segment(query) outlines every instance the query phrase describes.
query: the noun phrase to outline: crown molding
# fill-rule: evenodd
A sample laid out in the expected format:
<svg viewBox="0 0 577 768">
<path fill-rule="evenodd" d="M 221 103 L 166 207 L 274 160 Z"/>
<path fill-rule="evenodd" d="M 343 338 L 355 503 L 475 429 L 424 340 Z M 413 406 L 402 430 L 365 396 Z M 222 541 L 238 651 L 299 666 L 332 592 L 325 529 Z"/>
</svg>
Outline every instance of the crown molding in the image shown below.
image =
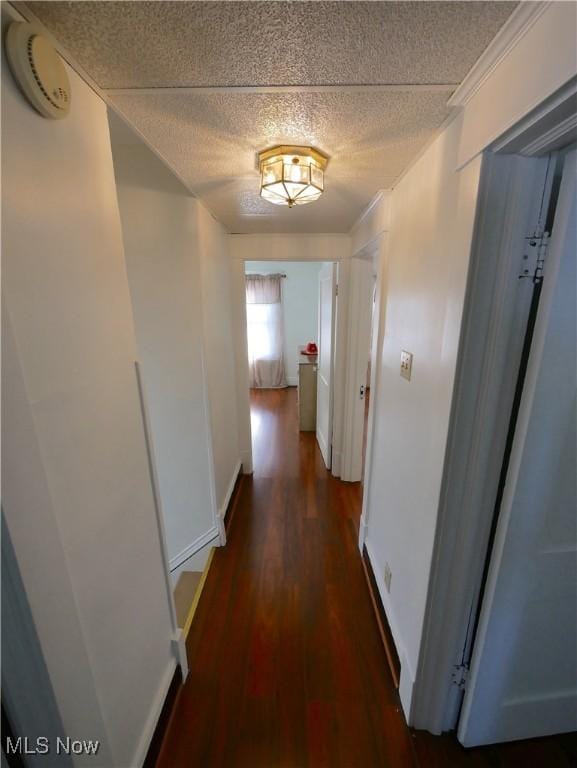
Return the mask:
<svg viewBox="0 0 577 768">
<path fill-rule="evenodd" d="M 509 18 L 486 49 L 475 63 L 462 82 L 452 95 L 448 101 L 448 107 L 464 107 L 498 66 L 509 54 L 527 32 L 544 12 L 551 3 L 531 0 L 523 0 Z"/>
<path fill-rule="evenodd" d="M 255 233 L 228 233 L 230 237 L 240 238 L 271 239 L 283 239 L 289 237 L 292 239 L 296 238 L 309 239 L 321 239 L 331 238 L 340 239 L 349 238 L 349 232 L 273 232 L 269 233 L 257 232 Z M 260 261 L 272 261 L 276 260 L 285 261 L 293 261 L 297 259 L 275 258 L 275 255 L 267 255 L 266 258 L 258 258 L 258 256 L 251 257 L 249 260 Z M 242 260 L 247 260 L 243 255 Z M 340 259 L 336 258 L 333 260 L 337 261 Z"/>
<path fill-rule="evenodd" d="M 1 9 L 2 7 L 2 13 L 9 17 L 10 21 L 15 22 L 23 22 L 27 21 L 20 11 L 15 7 L 13 3 L 9 2 L 2 2 Z"/>
<path fill-rule="evenodd" d="M 348 234 L 351 235 L 357 230 L 365 218 L 367 218 L 371 212 L 383 198 L 391 194 L 392 189 L 380 189 L 375 194 L 367 206 L 362 211 L 351 227 Z"/>
<path fill-rule="evenodd" d="M 452 92 L 459 87 L 459 83 L 387 83 L 365 84 L 343 83 L 339 84 L 263 85 L 259 86 L 241 85 L 218 85 L 177 86 L 131 87 L 102 88 L 111 97 L 120 96 L 175 95 L 215 94 L 230 93 L 258 94 L 303 93 L 351 93 L 444 92 Z"/>
</svg>

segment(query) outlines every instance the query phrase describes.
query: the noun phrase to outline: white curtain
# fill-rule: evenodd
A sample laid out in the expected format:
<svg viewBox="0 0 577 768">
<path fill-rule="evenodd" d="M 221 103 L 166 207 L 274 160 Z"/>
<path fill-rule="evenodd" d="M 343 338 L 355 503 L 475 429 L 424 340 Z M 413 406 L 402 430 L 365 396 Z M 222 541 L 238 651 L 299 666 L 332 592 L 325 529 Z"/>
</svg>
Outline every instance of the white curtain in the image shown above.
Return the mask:
<svg viewBox="0 0 577 768">
<path fill-rule="evenodd" d="M 256 388 L 275 388 L 286 387 L 284 356 L 281 275 L 246 275 L 246 305 L 250 386 Z"/>
</svg>

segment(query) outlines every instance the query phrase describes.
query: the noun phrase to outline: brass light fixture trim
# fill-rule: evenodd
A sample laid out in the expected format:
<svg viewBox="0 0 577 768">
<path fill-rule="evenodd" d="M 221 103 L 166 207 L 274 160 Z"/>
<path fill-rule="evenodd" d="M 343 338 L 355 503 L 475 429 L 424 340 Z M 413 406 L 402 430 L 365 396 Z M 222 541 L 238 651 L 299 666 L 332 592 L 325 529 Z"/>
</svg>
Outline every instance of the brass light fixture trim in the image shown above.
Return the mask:
<svg viewBox="0 0 577 768">
<path fill-rule="evenodd" d="M 313 147 L 293 145 L 279 145 L 258 153 L 260 176 L 260 193 L 263 198 L 277 205 L 286 205 L 290 208 L 296 205 L 303 205 L 318 199 L 324 191 L 324 173 L 329 160 L 328 156 Z"/>
</svg>

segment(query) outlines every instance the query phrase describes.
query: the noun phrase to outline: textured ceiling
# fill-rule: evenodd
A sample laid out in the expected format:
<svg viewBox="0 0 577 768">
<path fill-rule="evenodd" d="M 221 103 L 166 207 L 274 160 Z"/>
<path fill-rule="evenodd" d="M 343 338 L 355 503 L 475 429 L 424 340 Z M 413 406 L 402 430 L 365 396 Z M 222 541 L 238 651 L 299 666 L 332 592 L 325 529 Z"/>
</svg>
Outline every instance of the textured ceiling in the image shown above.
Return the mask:
<svg viewBox="0 0 577 768">
<path fill-rule="evenodd" d="M 448 114 L 447 99 L 517 5 L 507 2 L 314 2 L 34 2 L 26 4 L 103 90 L 111 90 L 109 101 L 131 122 L 230 231 L 347 231 L 377 190 L 391 186 Z M 275 143 L 311 143 L 330 155 L 325 194 L 316 203 L 288 211 L 259 199 L 255 152 Z M 402 86 L 401 90 L 388 89 L 351 91 L 350 85 Z M 267 86 L 265 94 L 247 91 L 245 87 Z M 288 93 L 274 88 L 289 85 L 298 89 Z M 319 86 L 333 86 L 333 90 L 313 90 Z M 181 92 L 161 89 L 183 87 Z"/>
<path fill-rule="evenodd" d="M 483 2 L 162 2 L 33 2 L 27 4 L 53 31 L 102 88 L 157 86 L 379 83 L 459 83 L 511 12 L 514 3 Z"/>
<path fill-rule="evenodd" d="M 254 94 L 253 93 L 219 93 L 169 94 L 113 96 L 112 101 L 159 151 L 231 231 L 254 230 L 255 222 L 238 220 L 241 216 L 271 215 L 286 227 L 298 220 L 304 232 L 326 227 L 348 231 L 361 210 L 380 188 L 389 188 L 444 116 L 449 92 L 281 93 Z M 259 198 L 258 174 L 255 161 L 257 151 L 279 143 L 303 143 L 321 147 L 331 157 L 326 174 L 326 191 L 319 202 L 288 211 Z M 257 228 L 262 229 L 266 224 L 260 219 Z"/>
</svg>

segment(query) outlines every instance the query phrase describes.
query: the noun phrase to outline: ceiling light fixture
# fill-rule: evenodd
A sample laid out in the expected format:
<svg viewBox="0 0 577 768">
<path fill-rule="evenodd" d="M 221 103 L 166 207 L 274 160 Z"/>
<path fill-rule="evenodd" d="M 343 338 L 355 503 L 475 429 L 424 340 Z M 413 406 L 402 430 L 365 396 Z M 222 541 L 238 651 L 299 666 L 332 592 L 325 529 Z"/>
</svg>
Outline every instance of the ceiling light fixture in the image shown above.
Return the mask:
<svg viewBox="0 0 577 768">
<path fill-rule="evenodd" d="M 263 198 L 277 205 L 286 205 L 290 207 L 306 204 L 318 199 L 324 191 L 324 171 L 328 163 L 328 157 L 312 147 L 279 145 L 258 154 L 261 178 L 260 193 Z"/>
</svg>

